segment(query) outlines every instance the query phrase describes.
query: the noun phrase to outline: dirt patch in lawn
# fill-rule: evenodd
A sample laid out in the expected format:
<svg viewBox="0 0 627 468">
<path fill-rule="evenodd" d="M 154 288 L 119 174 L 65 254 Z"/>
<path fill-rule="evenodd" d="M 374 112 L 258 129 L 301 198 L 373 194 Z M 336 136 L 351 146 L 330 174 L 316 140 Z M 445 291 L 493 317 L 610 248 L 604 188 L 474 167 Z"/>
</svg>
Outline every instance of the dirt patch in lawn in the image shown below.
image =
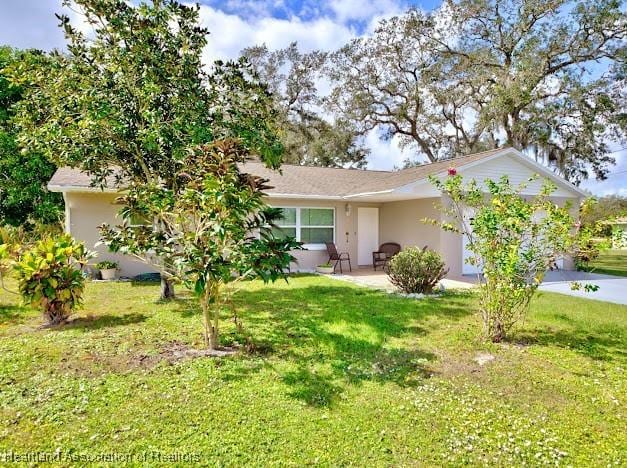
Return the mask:
<svg viewBox="0 0 627 468">
<path fill-rule="evenodd" d="M 488 353 L 478 352 L 472 353 L 456 354 L 438 353 L 438 358 L 437 363 L 434 367 L 435 372 L 444 377 L 469 376 L 476 378 L 484 372 L 486 368 L 492 365 L 496 357 Z"/>
<path fill-rule="evenodd" d="M 148 353 L 140 351 L 130 351 L 124 354 L 107 354 L 92 352 L 73 357 L 63 357 L 59 363 L 59 371 L 85 376 L 95 376 L 109 373 L 120 374 L 144 370 L 149 371 L 162 364 L 171 365 L 196 358 L 221 358 L 231 356 L 240 352 L 240 348 L 230 347 L 223 347 L 215 350 L 199 349 L 184 343 L 175 341 L 163 344 L 156 353 Z"/>
<path fill-rule="evenodd" d="M 201 348 L 201 349 L 193 347 L 188 344 L 176 341 L 165 343 L 161 346 L 158 353 L 154 354 L 140 354 L 133 356 L 130 362 L 131 367 L 151 369 L 162 363 L 174 364 L 180 362 L 200 358 L 221 358 L 235 355 L 240 352 L 240 348 L 230 347 L 222 347 L 212 350 Z"/>
<path fill-rule="evenodd" d="M 237 354 L 240 350 L 234 347 L 221 347 L 214 350 L 193 348 L 186 344 L 174 341 L 162 346 L 160 353 L 157 356 L 168 361 L 168 362 L 173 363 L 180 361 L 202 357 L 222 357 L 231 356 Z"/>
</svg>

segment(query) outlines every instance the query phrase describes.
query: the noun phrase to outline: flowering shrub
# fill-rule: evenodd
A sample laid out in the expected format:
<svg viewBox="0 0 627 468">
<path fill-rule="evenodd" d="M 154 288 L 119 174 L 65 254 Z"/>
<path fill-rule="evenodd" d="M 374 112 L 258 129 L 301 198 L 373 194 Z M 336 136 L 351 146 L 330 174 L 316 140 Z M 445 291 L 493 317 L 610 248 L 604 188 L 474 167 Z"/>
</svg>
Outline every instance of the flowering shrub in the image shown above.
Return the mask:
<svg viewBox="0 0 627 468">
<path fill-rule="evenodd" d="M 416 247 L 408 247 L 394 256 L 389 262 L 388 269 L 388 274 L 390 282 L 406 293 L 422 293 L 427 294 L 432 293 L 435 286 L 448 272 L 440 255 L 436 252 L 429 250 L 425 246 L 422 250 Z"/>
<path fill-rule="evenodd" d="M 443 229 L 465 235 L 468 240 L 467 245 L 472 254 L 467 263 L 482 267 L 483 273 L 480 277 L 480 308 L 484 324 L 485 337 L 495 342 L 501 342 L 513 326 L 525 317 L 531 299 L 542 280 L 553 259 L 576 250 L 577 239 L 573 232 L 575 225 L 568 206 L 560 207 L 549 198 L 555 187 L 547 181 L 538 196 L 528 200 L 522 193 L 527 185 L 512 186 L 505 175 L 498 181 L 486 180 L 483 188 L 474 180 L 464 185 L 461 175 L 451 174 L 444 180 L 431 178 L 432 183 L 451 200 L 452 208 L 444 211 L 451 218 L 451 222 L 436 221 Z"/>
</svg>

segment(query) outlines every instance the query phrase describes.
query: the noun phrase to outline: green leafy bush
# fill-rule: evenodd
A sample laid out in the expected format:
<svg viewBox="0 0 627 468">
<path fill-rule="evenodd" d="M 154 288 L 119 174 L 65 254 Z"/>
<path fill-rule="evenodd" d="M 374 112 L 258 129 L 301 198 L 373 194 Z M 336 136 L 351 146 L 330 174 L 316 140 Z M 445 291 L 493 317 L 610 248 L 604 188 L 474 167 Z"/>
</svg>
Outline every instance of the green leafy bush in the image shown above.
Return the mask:
<svg viewBox="0 0 627 468">
<path fill-rule="evenodd" d="M 435 286 L 447 273 L 449 269 L 445 269 L 445 264 L 440 255 L 436 252 L 429 250 L 425 247 L 422 249 L 415 247 L 408 247 L 394 256 L 389 262 L 388 269 L 388 274 L 390 282 L 406 293 L 422 293 L 427 294 L 432 293 Z"/>
<path fill-rule="evenodd" d="M 50 238 L 39 241 L 31 248 L 23 253 L 14 265 L 18 281 L 19 291 L 25 302 L 42 311 L 49 324 L 58 324 L 66 321 L 70 314 L 82 304 L 82 298 L 85 282 L 81 269 L 91 256 L 82 243 L 77 243 L 68 233 L 55 238 Z"/>
<path fill-rule="evenodd" d="M 57 236 L 63 233 L 61 225 L 55 224 L 32 223 L 27 226 L 0 225 L 0 244 L 10 244 L 24 248 L 32 245 L 37 241 L 45 238 Z"/>
<path fill-rule="evenodd" d="M 100 270 L 114 269 L 118 269 L 118 265 L 116 262 L 110 261 L 101 261 L 96 264 L 95 267 Z"/>
</svg>

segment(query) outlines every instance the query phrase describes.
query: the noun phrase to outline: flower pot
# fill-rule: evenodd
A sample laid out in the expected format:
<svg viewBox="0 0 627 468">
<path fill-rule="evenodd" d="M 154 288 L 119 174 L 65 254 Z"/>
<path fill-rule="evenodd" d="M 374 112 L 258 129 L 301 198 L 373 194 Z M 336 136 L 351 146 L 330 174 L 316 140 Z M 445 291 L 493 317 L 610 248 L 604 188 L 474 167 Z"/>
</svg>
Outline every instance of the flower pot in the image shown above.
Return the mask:
<svg viewBox="0 0 627 468">
<path fill-rule="evenodd" d="M 109 269 L 104 269 L 100 270 L 102 280 L 115 280 L 117 275 L 117 270 L 116 268 L 113 268 Z"/>
<path fill-rule="evenodd" d="M 333 274 L 334 272 L 334 267 L 332 266 L 318 266 L 317 265 L 316 270 L 318 273 L 327 274 Z"/>
</svg>

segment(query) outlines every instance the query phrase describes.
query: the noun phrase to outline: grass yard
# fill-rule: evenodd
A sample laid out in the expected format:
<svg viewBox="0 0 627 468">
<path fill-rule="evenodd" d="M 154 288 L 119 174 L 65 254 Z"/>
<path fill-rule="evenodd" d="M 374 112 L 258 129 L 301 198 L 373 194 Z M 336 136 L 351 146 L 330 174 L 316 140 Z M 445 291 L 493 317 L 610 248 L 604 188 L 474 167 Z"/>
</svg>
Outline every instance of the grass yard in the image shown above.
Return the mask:
<svg viewBox="0 0 627 468">
<path fill-rule="evenodd" d="M 608 250 L 600 253 L 599 257 L 595 261 L 591 262 L 591 266 L 590 270 L 596 273 L 600 273 L 621 276 L 627 276 L 627 250 L 623 249 L 624 250 Z"/>
<path fill-rule="evenodd" d="M 589 466 L 623 465 L 627 463 L 626 420 L 627 306 L 544 293 L 533 300 L 531 316 L 509 344 L 487 345 L 476 340 L 479 323 L 473 293 L 455 294 L 428 300 L 406 299 L 317 276 L 302 276 L 266 288 L 259 282 L 246 283 L 234 296 L 234 304 L 254 342 L 256 350 L 229 358 L 202 358 L 179 361 L 167 360 L 168 351 L 184 345 L 201 346 L 201 321 L 194 302 L 185 296 L 173 303 L 156 303 L 157 285 L 89 283 L 86 306 L 73 324 L 57 329 L 37 329 L 41 319 L 36 312 L 15 306 L 14 297 L 0 292 L 0 453 L 57 452 L 62 464 L 112 453 L 134 463 L 189 457 L 205 465 L 365 465 L 370 466 L 492 464 L 503 466 L 526 464 Z M 223 342 L 245 341 L 225 315 Z M 481 353 L 496 359 L 480 365 L 474 359 Z"/>
</svg>

